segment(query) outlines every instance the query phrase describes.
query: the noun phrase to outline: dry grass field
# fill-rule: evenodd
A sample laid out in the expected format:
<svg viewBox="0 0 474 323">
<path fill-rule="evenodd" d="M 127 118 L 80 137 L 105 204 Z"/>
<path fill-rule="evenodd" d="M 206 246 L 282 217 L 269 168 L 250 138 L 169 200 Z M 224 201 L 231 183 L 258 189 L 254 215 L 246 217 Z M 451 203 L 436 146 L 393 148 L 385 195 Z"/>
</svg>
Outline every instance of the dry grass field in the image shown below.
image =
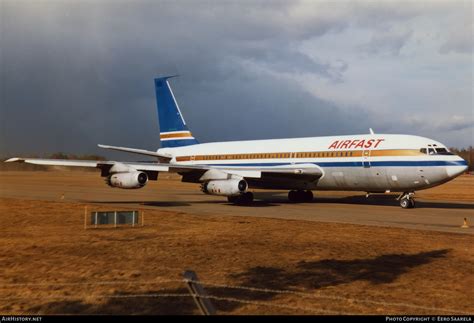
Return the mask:
<svg viewBox="0 0 474 323">
<path fill-rule="evenodd" d="M 158 208 L 145 210 L 145 223 L 144 227 L 94 228 L 84 229 L 84 203 L 69 200 L 23 199 L 1 197 L 0 202 L 0 259 L 1 263 L 0 288 L 0 314 L 199 314 L 183 280 L 182 271 L 190 269 L 197 273 L 219 314 L 474 314 L 474 235 L 359 225 L 252 217 L 252 212 L 258 212 L 259 208 L 249 209 L 249 216 L 219 216 L 200 212 Z M 472 179 L 466 176 L 445 189 L 426 191 L 424 198 L 461 199 L 472 201 Z M 110 205 L 88 204 L 89 211 L 110 209 Z"/>
</svg>

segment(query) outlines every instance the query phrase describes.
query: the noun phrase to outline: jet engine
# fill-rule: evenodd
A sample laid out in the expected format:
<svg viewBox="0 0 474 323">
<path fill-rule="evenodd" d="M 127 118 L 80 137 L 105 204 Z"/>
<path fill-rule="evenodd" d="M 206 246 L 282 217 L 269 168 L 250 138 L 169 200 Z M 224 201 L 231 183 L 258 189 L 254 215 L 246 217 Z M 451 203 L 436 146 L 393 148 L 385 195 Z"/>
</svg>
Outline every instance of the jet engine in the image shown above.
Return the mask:
<svg viewBox="0 0 474 323">
<path fill-rule="evenodd" d="M 207 182 L 203 184 L 201 188 L 204 193 L 212 195 L 231 196 L 237 196 L 242 194 L 247 191 L 248 185 L 245 180 L 233 179 L 227 180 L 212 180 Z"/>
<path fill-rule="evenodd" d="M 106 181 L 109 186 L 114 187 L 125 189 L 136 189 L 141 188 L 146 185 L 147 181 L 148 181 L 148 177 L 146 173 L 142 172 L 134 171 L 136 172 L 131 172 L 115 173 L 108 176 Z"/>
</svg>

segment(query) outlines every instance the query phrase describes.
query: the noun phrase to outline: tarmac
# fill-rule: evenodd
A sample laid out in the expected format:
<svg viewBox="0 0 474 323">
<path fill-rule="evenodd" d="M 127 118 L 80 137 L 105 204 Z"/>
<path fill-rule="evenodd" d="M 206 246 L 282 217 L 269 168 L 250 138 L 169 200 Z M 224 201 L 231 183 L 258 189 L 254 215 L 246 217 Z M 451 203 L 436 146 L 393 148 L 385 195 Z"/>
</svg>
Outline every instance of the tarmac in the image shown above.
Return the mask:
<svg viewBox="0 0 474 323">
<path fill-rule="evenodd" d="M 79 202 L 93 205 L 110 206 L 111 211 L 123 207 L 143 210 L 150 209 L 161 209 L 202 215 L 237 216 L 248 216 L 364 225 L 457 233 L 474 235 L 474 201 L 465 200 L 457 201 L 451 198 L 448 200 L 416 199 L 416 209 L 402 209 L 395 199 L 396 195 L 381 195 L 366 198 L 364 192 L 322 192 L 314 191 L 315 199 L 310 203 L 290 203 L 287 199 L 287 192 L 255 190 L 255 202 L 245 207 L 228 203 L 225 197 L 205 195 L 200 190 L 198 184 L 181 183 L 178 179 L 172 176 L 163 176 L 156 182 L 149 182 L 146 187 L 136 190 L 125 190 L 108 187 L 98 173 L 92 172 L 64 171 L 34 172 L 9 171 L 0 173 L 0 198 L 14 198 L 28 200 L 42 200 Z M 449 183 L 451 192 L 449 196 L 453 196 L 453 188 L 463 190 Z M 462 228 L 465 217 L 470 227 Z M 474 178 L 468 179 L 474 182 Z"/>
</svg>

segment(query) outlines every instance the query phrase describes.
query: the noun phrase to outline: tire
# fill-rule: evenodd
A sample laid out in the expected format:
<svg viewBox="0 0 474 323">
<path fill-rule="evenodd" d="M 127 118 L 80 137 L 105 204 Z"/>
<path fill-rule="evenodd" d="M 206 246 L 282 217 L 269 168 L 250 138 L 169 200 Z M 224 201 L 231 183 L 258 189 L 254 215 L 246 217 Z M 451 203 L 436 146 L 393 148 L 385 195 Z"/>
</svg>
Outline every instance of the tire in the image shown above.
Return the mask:
<svg viewBox="0 0 474 323">
<path fill-rule="evenodd" d="M 410 208 L 415 208 L 415 200 L 414 199 L 410 199 Z"/>
<path fill-rule="evenodd" d="M 288 198 L 290 202 L 295 203 L 308 202 L 312 201 L 314 196 L 313 195 L 312 191 L 308 190 L 308 191 L 299 190 L 297 191 L 293 190 L 288 193 Z"/>
<path fill-rule="evenodd" d="M 297 191 L 296 191 L 293 190 L 288 193 L 288 198 L 290 202 L 294 203 L 298 202 L 298 196 Z"/>
<path fill-rule="evenodd" d="M 228 196 L 227 198 L 229 203 L 237 203 L 240 197 L 241 196 Z"/>
<path fill-rule="evenodd" d="M 401 207 L 406 209 L 411 208 L 412 208 L 411 205 L 410 199 L 404 198 L 403 197 L 400 201 L 400 205 Z"/>
<path fill-rule="evenodd" d="M 243 204 L 251 204 L 249 203 L 253 202 L 254 196 L 252 192 L 247 192 L 240 196 L 240 203 Z"/>
</svg>

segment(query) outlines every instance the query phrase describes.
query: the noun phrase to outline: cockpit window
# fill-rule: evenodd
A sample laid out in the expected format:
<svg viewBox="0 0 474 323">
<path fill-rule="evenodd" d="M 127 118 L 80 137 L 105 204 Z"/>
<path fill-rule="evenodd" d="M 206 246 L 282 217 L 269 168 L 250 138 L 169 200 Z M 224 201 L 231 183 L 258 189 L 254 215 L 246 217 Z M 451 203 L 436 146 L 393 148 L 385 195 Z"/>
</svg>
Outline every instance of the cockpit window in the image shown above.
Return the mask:
<svg viewBox="0 0 474 323">
<path fill-rule="evenodd" d="M 420 151 L 421 153 L 431 155 L 455 155 L 449 151 L 445 148 L 440 148 L 442 147 L 437 148 L 430 147 L 426 148 L 421 148 Z"/>
<path fill-rule="evenodd" d="M 438 155 L 454 155 L 454 154 L 450 152 L 445 148 L 436 148 L 436 151 Z"/>
</svg>

